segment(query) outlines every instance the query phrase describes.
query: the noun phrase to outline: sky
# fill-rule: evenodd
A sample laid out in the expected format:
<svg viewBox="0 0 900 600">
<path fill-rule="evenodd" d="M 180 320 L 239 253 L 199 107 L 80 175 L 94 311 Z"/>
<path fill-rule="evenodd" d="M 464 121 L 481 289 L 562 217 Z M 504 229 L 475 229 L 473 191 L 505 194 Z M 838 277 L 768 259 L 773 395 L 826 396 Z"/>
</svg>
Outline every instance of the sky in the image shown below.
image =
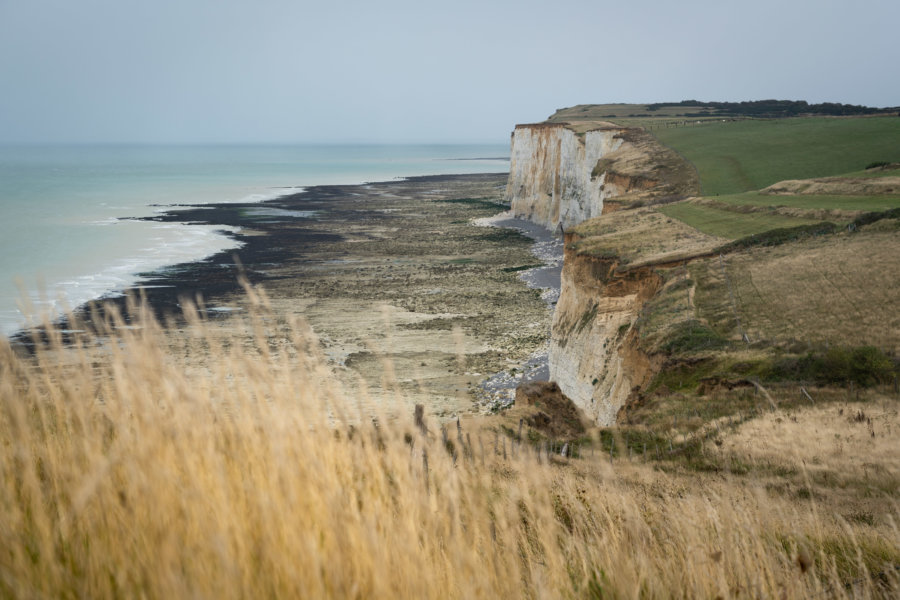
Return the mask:
<svg viewBox="0 0 900 600">
<path fill-rule="evenodd" d="M 900 106 L 900 44 L 896 44 L 900 7 L 898 0 L 743 0 L 626 1 L 432 0 L 0 0 L 0 143 L 446 143 L 507 142 L 515 123 L 542 121 L 558 108 L 589 103 L 676 101 L 684 99 L 734 101 L 772 98 L 885 106 Z"/>
</svg>

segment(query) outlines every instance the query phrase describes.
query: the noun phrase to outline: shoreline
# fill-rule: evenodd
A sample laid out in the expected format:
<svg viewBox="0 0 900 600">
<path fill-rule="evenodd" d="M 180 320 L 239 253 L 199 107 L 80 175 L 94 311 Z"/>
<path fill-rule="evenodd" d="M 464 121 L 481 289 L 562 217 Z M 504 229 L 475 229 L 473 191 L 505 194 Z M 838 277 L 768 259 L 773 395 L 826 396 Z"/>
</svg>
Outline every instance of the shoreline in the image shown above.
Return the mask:
<svg viewBox="0 0 900 600">
<path fill-rule="evenodd" d="M 564 241 L 542 225 L 514 217 L 507 211 L 492 217 L 476 220 L 475 225 L 516 229 L 533 240 L 532 253 L 542 265 L 520 271 L 518 276 L 531 289 L 541 290 L 541 299 L 546 303 L 551 315 L 560 296 L 564 249 Z M 548 325 L 545 343 L 537 350 L 515 371 L 503 371 L 493 374 L 480 383 L 476 392 L 480 402 L 486 404 L 493 411 L 511 407 L 515 400 L 515 390 L 519 385 L 533 381 L 549 380 L 549 349 L 551 332 Z"/>
<path fill-rule="evenodd" d="M 173 207 L 146 220 L 237 227 L 239 231 L 225 234 L 243 246 L 234 252 L 221 252 L 205 259 L 141 274 L 141 284 L 126 291 L 143 295 L 170 335 L 179 336 L 181 299 L 202 296 L 206 307 L 203 315 L 214 325 L 229 328 L 233 317 L 246 309 L 234 256 L 238 256 L 249 283 L 264 286 L 277 314 L 304 317 L 315 331 L 339 378 L 353 390 L 372 397 L 376 403 L 399 389 L 407 404 L 426 401 L 432 412 L 445 416 L 483 410 L 473 401 L 484 378 L 523 366 L 547 343 L 550 314 L 548 302 L 522 282 L 538 261 L 531 252 L 535 242 L 519 230 L 475 228 L 473 220 L 497 216 L 507 173 L 423 176 L 359 185 L 306 186 L 302 191 L 261 202 L 227 203 Z M 384 360 L 394 361 L 395 381 L 383 384 Z M 123 311 L 126 297 L 104 299 Z M 10 338 L 27 344 L 28 332 Z M 87 315 L 88 306 L 76 312 Z M 360 389 L 362 379 L 370 389 Z"/>
<path fill-rule="evenodd" d="M 255 203 L 298 192 L 307 185 L 355 185 L 419 175 L 508 171 L 507 163 L 477 158 L 508 155 L 509 144 L 100 144 L 52 145 L 10 145 L 0 150 L 0 168 L 6 175 L 0 183 L 0 211 L 4 216 L 5 257 L 0 274 L 6 285 L 0 287 L 0 332 L 5 338 L 35 324 L 47 312 L 52 320 L 92 300 L 111 297 L 125 289 L 143 284 L 133 274 L 203 259 L 223 250 L 233 251 L 232 240 L 201 227 L 145 220 L 178 207 Z M 475 158 L 460 163 L 457 158 Z"/>
</svg>

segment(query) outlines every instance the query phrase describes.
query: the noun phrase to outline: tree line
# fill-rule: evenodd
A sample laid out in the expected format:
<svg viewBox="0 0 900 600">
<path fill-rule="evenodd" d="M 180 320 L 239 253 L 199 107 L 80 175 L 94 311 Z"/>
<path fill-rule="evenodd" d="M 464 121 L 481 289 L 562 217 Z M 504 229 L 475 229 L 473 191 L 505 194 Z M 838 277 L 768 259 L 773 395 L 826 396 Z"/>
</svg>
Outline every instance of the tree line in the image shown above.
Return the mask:
<svg viewBox="0 0 900 600">
<path fill-rule="evenodd" d="M 683 100 L 679 102 L 656 103 L 647 105 L 647 110 L 652 112 L 665 107 L 677 107 L 705 109 L 699 112 L 685 112 L 682 116 L 697 117 L 714 115 L 729 116 L 749 116 L 771 118 L 778 118 L 807 115 L 845 116 L 900 113 L 900 107 L 880 108 L 830 102 L 811 104 L 805 101 L 779 100 L 765 100 L 734 102 L 705 102 L 694 100 Z"/>
</svg>

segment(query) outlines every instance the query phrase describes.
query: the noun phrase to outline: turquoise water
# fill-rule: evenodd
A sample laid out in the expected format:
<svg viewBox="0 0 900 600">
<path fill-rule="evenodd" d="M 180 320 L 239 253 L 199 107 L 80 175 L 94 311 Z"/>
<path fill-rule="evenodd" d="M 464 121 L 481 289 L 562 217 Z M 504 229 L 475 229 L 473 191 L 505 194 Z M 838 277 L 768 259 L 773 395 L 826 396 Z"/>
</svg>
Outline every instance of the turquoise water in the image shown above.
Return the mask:
<svg viewBox="0 0 900 600">
<path fill-rule="evenodd" d="M 418 175 L 509 171 L 509 160 L 485 160 L 509 156 L 507 144 L 484 145 L 167 146 L 116 146 L 0 147 L 0 332 L 7 335 L 26 324 L 25 313 L 57 312 L 111 294 L 139 282 L 135 274 L 186 261 L 198 260 L 222 250 L 237 248 L 234 241 L 221 234 L 221 227 L 136 221 L 175 204 L 262 201 L 312 185 L 364 183 Z"/>
</svg>

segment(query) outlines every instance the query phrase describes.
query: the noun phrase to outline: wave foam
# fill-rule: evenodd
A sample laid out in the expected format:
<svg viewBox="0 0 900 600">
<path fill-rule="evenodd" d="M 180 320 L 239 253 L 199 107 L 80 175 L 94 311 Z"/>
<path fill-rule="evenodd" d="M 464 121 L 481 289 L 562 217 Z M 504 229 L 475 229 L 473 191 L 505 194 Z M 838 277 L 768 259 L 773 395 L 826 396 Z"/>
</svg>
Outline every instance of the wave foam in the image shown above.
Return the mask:
<svg viewBox="0 0 900 600">
<path fill-rule="evenodd" d="M 47 282 L 46 289 L 52 291 L 52 296 L 48 293 L 29 293 L 17 302 L 18 310 L 7 308 L 0 310 L 0 331 L 8 336 L 25 327 L 38 325 L 43 317 L 57 318 L 70 309 L 79 307 L 91 301 L 119 297 L 130 287 L 139 287 L 143 279 L 139 274 L 153 272 L 176 264 L 203 260 L 219 252 L 238 249 L 242 244 L 227 236 L 223 232 L 235 233 L 241 230 L 236 227 L 173 223 L 163 224 L 144 222 L 149 225 L 149 234 L 142 245 L 95 271 Z M 30 309 L 22 310 L 23 305 L 31 305 Z"/>
</svg>

